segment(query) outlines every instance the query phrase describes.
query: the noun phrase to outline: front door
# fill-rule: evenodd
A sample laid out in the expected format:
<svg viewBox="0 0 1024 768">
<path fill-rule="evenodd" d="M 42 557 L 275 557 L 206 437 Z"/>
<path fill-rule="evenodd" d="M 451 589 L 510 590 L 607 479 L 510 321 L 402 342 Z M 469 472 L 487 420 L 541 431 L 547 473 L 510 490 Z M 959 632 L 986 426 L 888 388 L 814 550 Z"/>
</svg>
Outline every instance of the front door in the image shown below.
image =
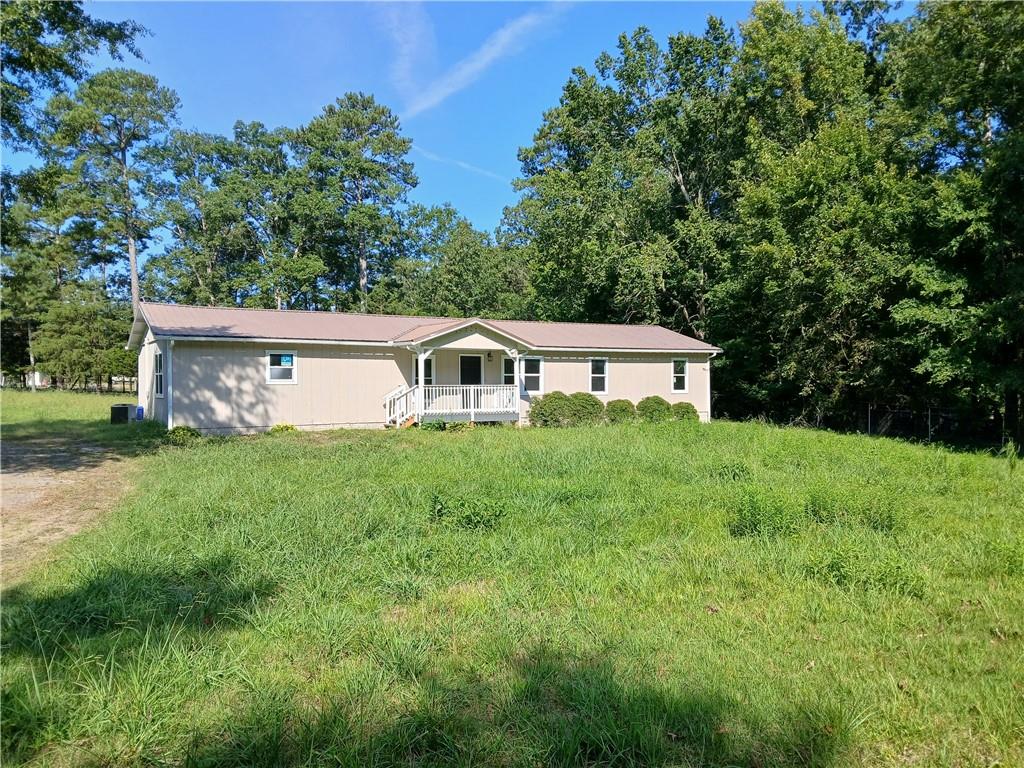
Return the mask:
<svg viewBox="0 0 1024 768">
<path fill-rule="evenodd" d="M 482 360 L 481 356 L 473 355 L 460 355 L 460 385 L 478 385 L 482 384 Z"/>
</svg>

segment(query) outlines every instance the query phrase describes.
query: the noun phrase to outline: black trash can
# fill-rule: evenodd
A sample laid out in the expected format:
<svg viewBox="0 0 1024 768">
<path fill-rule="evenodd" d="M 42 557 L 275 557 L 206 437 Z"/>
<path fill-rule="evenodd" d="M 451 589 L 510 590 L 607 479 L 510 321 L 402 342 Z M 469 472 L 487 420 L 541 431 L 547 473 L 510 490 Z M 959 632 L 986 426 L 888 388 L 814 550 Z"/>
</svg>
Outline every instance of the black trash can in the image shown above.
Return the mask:
<svg viewBox="0 0 1024 768">
<path fill-rule="evenodd" d="M 130 421 L 132 412 L 135 410 L 133 404 L 114 404 L 111 407 L 110 424 L 127 423 Z"/>
</svg>

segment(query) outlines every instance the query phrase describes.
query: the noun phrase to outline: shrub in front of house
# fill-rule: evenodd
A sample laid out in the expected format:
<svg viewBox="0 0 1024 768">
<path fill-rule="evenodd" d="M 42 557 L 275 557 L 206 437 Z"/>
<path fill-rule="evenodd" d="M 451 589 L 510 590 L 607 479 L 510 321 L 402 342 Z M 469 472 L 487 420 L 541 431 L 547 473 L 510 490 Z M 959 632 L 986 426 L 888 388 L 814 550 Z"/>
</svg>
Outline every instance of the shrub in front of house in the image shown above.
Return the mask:
<svg viewBox="0 0 1024 768">
<path fill-rule="evenodd" d="M 529 417 L 531 426 L 539 426 L 560 427 L 569 425 L 571 417 L 572 404 L 570 398 L 565 394 L 559 391 L 554 391 L 540 397 L 535 398 L 531 403 Z"/>
<path fill-rule="evenodd" d="M 637 413 L 642 420 L 649 422 L 657 422 L 666 421 L 672 418 L 672 409 L 670 404 L 663 398 L 659 396 L 651 396 L 641 399 L 637 405 Z"/>
<path fill-rule="evenodd" d="M 297 427 L 291 424 L 283 423 L 273 425 L 267 432 L 272 435 L 293 432 L 297 431 Z"/>
<path fill-rule="evenodd" d="M 570 395 L 570 426 L 598 424 L 604 422 L 605 410 L 604 403 L 591 393 L 583 392 L 578 392 Z"/>
<path fill-rule="evenodd" d="M 606 418 L 609 423 L 614 424 L 625 423 L 635 421 L 637 417 L 636 407 L 630 400 L 624 399 L 617 399 L 609 402 L 606 408 Z"/>
<path fill-rule="evenodd" d="M 672 416 L 675 420 L 684 421 L 699 421 L 699 416 L 694 404 L 687 402 L 678 402 L 671 405 Z"/>
<path fill-rule="evenodd" d="M 186 447 L 195 445 L 202 441 L 202 434 L 195 428 L 188 426 L 175 426 L 166 433 L 165 439 L 169 444 L 181 447 Z"/>
</svg>

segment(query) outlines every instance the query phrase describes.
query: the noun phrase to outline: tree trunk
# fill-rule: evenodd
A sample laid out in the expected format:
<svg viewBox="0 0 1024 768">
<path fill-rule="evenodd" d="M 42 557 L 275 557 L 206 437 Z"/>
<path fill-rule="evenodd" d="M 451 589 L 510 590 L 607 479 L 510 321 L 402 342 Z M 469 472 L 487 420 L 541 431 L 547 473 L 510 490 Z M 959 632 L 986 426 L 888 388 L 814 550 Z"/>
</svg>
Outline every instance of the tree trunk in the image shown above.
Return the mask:
<svg viewBox="0 0 1024 768">
<path fill-rule="evenodd" d="M 31 391 L 36 392 L 36 368 L 33 345 L 31 323 L 28 323 L 27 327 L 28 333 L 28 349 L 30 360 L 30 385 Z"/>
<path fill-rule="evenodd" d="M 140 292 L 138 272 L 136 242 L 133 236 L 129 233 L 128 240 L 128 248 L 131 283 L 131 298 L 133 311 L 137 308 L 140 302 Z"/>
<path fill-rule="evenodd" d="M 359 257 L 359 282 L 360 302 L 361 310 L 365 312 L 367 303 L 368 283 L 368 262 L 365 251 L 365 247 L 361 242 Z"/>
<path fill-rule="evenodd" d="M 1019 448 L 1022 442 L 1022 430 L 1020 406 L 1021 393 L 1017 390 L 1007 386 L 1004 392 L 1004 436 L 1009 439 L 1012 439 Z"/>
<path fill-rule="evenodd" d="M 127 148 L 122 144 L 120 156 L 126 206 L 125 227 L 125 232 L 127 239 L 130 273 L 132 308 L 134 313 L 140 302 L 140 293 L 138 272 L 137 249 L 134 228 L 134 207 L 132 203 L 132 191 L 128 175 L 127 158 Z"/>
</svg>

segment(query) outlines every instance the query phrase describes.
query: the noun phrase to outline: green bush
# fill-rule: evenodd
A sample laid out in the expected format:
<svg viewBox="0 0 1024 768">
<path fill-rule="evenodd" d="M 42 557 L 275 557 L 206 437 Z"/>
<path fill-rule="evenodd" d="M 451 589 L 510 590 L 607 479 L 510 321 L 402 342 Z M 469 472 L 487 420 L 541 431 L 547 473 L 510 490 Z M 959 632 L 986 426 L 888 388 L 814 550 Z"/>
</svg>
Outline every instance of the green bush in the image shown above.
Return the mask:
<svg viewBox="0 0 1024 768">
<path fill-rule="evenodd" d="M 429 422 L 421 422 L 419 425 L 420 430 L 442 432 L 446 430 L 446 423 L 443 421 L 431 421 Z"/>
<path fill-rule="evenodd" d="M 659 422 L 669 420 L 672 416 L 672 410 L 670 404 L 663 398 L 659 396 L 648 396 L 639 401 L 636 408 L 639 417 L 645 421 L 650 422 Z"/>
<path fill-rule="evenodd" d="M 774 491 L 757 486 L 749 486 L 744 489 L 736 510 L 729 524 L 729 531 L 734 536 L 781 536 L 796 533 L 806 521 L 803 505 L 790 494 Z"/>
<path fill-rule="evenodd" d="M 454 421 L 445 423 L 444 431 L 458 433 L 470 430 L 474 428 L 474 423 L 470 421 Z"/>
<path fill-rule="evenodd" d="M 671 405 L 672 416 L 675 420 L 686 421 L 699 421 L 699 416 L 694 404 L 687 402 L 678 402 Z"/>
<path fill-rule="evenodd" d="M 598 398 L 592 394 L 584 392 L 578 392 L 570 395 L 570 425 L 580 425 L 597 424 L 604 421 L 605 411 L 604 403 Z"/>
<path fill-rule="evenodd" d="M 285 423 L 281 423 L 273 426 L 268 430 L 268 434 L 272 435 L 293 432 L 297 431 L 297 427 L 293 425 Z"/>
<path fill-rule="evenodd" d="M 636 408 L 631 401 L 624 399 L 619 399 L 608 402 L 606 409 L 606 417 L 609 423 L 613 424 L 631 422 L 636 419 Z"/>
<path fill-rule="evenodd" d="M 195 445 L 202 441 L 202 435 L 197 429 L 187 426 L 175 426 L 166 433 L 165 439 L 169 444 L 181 447 L 185 447 Z"/>
<path fill-rule="evenodd" d="M 560 391 L 554 391 L 540 397 L 534 398 L 531 404 L 529 417 L 531 425 L 555 427 L 566 426 L 570 423 L 572 404 L 569 397 Z"/>
</svg>

